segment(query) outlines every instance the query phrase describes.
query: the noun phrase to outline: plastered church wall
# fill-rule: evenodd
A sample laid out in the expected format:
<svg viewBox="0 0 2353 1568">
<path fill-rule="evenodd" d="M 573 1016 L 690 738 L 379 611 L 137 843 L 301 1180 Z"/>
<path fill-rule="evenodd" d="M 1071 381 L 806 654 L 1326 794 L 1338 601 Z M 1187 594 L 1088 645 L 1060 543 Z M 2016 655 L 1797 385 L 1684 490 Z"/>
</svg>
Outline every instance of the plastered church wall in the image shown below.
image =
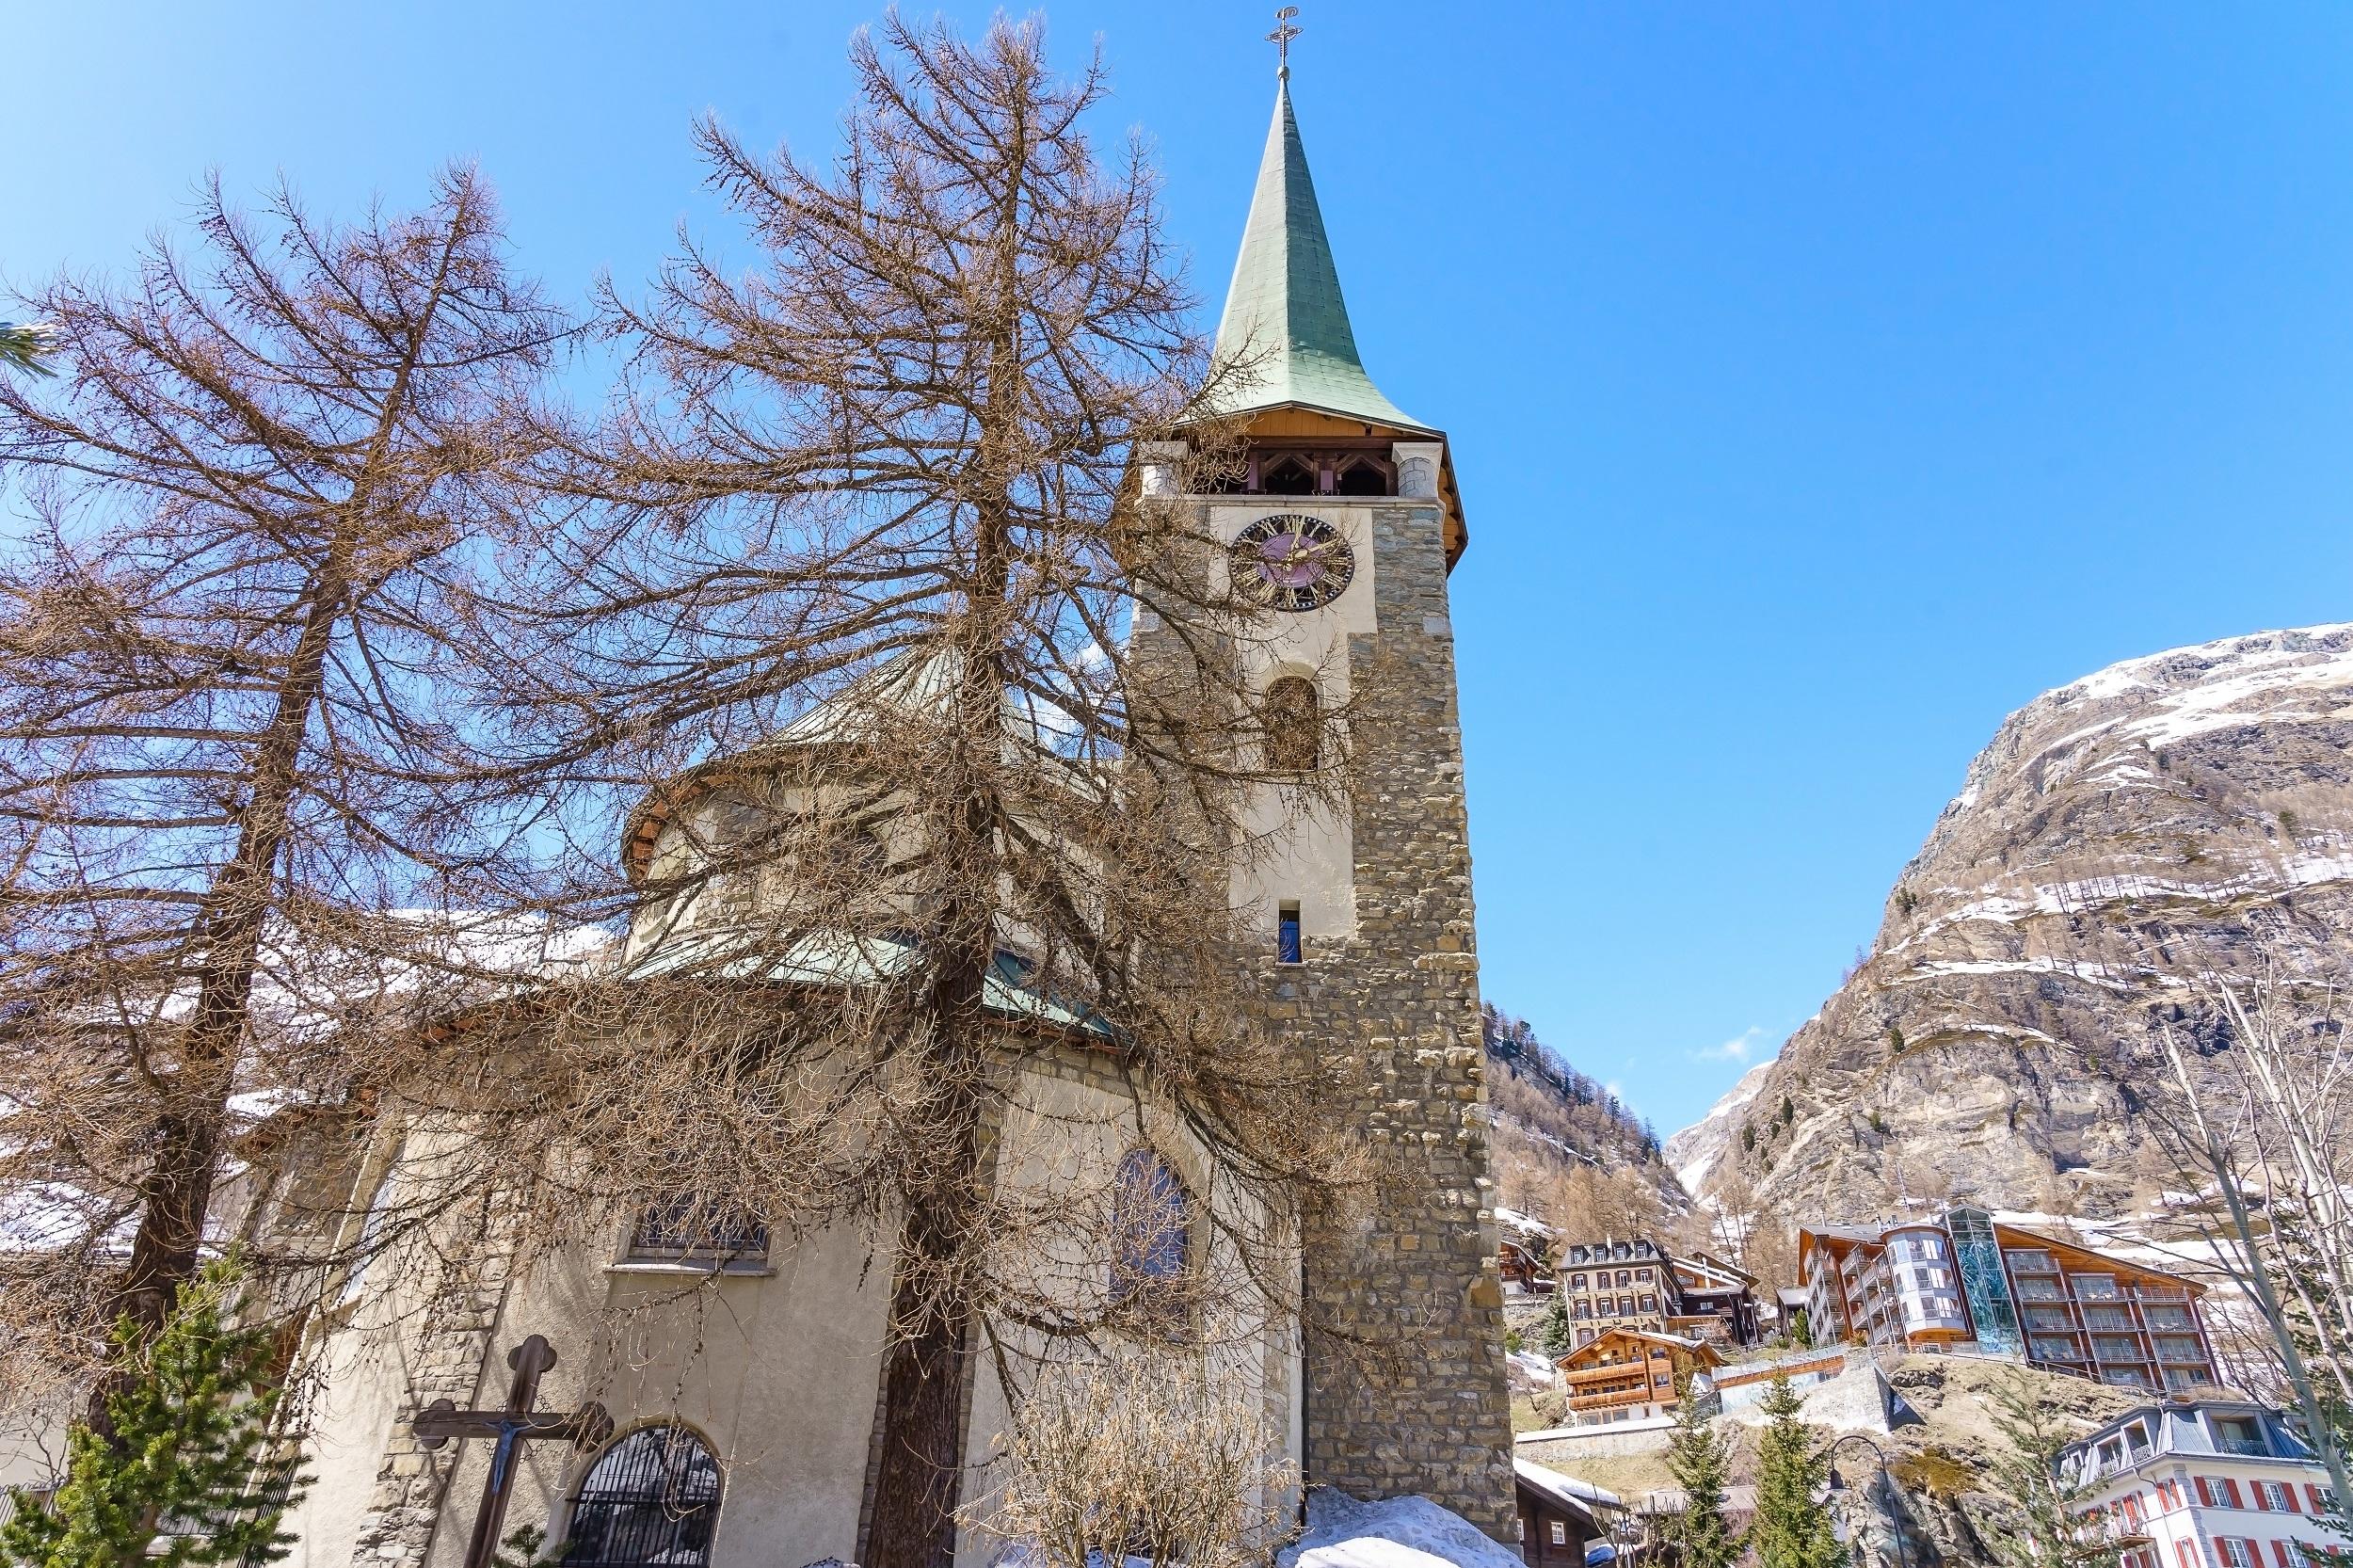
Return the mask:
<svg viewBox="0 0 2353 1568">
<path fill-rule="evenodd" d="M 772 1249 L 769 1270 L 716 1277 L 680 1268 L 620 1264 L 622 1237 L 587 1236 L 525 1272 L 493 1244 L 476 1249 L 472 1272 L 425 1296 L 425 1270 L 403 1271 L 395 1255 L 377 1260 L 389 1287 L 360 1304 L 367 1320 L 342 1322 L 317 1347 L 328 1374 L 307 1450 L 321 1480 L 291 1517 L 296 1568 L 460 1568 L 487 1469 L 489 1445 L 476 1440 L 424 1452 L 407 1431 L 415 1411 L 438 1397 L 480 1409 L 504 1401 L 507 1350 L 534 1332 L 547 1336 L 561 1359 L 540 1383 L 539 1408 L 568 1411 L 592 1396 L 605 1404 L 619 1431 L 667 1419 L 693 1427 L 721 1463 L 723 1488 L 712 1568 L 792 1568 L 827 1558 L 856 1561 L 869 1486 L 890 1277 L 888 1253 L 846 1228 Z M 1191 1181 L 1206 1168 L 1173 1128 L 1161 1127 L 1101 1053 L 1068 1049 L 1034 1055 L 1010 1121 L 997 1135 L 1000 1179 L 1027 1183 L 1067 1180 L 1088 1162 L 1106 1170 L 1141 1140 L 1165 1149 Z M 1228 1386 L 1243 1387 L 1266 1416 L 1270 1464 L 1296 1474 L 1299 1438 L 1297 1346 L 1287 1322 L 1239 1315 L 1209 1336 Z M 536 1525 L 559 1539 L 571 1498 L 593 1459 L 556 1441 L 525 1444 L 506 1528 Z M 976 1374 L 967 1424 L 968 1505 L 981 1518 L 1001 1484 L 1009 1406 L 991 1370 Z M 959 1568 L 982 1568 L 1002 1553 L 1003 1542 L 969 1528 L 959 1535 Z"/>
</svg>

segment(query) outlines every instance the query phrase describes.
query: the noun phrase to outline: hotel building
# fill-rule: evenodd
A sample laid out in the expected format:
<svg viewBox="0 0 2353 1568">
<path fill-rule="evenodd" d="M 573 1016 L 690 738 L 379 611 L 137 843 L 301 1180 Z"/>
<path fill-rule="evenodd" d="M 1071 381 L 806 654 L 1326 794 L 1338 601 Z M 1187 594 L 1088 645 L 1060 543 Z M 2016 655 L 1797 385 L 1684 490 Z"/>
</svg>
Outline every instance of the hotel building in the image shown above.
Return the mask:
<svg viewBox="0 0 2353 1568">
<path fill-rule="evenodd" d="M 1853 1342 L 1922 1351 L 1959 1349 L 2024 1360 L 2034 1366 L 2116 1385 L 2178 1393 L 2215 1388 L 2220 1380 L 2198 1305 L 2203 1288 L 2176 1275 L 2069 1240 L 1993 1221 L 1984 1209 L 1960 1208 L 1936 1220 L 1871 1228 L 1818 1226 L 1799 1233 L 1800 1264 L 1808 1324 L 1817 1343 Z"/>
</svg>

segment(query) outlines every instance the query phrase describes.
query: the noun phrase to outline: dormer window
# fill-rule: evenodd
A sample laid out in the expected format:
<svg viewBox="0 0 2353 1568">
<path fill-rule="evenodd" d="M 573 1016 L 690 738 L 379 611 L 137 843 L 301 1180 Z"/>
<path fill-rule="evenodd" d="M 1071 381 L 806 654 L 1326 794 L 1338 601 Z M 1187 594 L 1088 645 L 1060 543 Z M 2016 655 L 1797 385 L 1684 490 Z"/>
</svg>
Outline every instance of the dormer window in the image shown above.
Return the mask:
<svg viewBox="0 0 2353 1568">
<path fill-rule="evenodd" d="M 2215 1416 L 2211 1418 L 2216 1448 L 2220 1452 L 2248 1455 L 2260 1455 L 2267 1452 L 2259 1425 L 2254 1418 L 2247 1416 Z"/>
</svg>

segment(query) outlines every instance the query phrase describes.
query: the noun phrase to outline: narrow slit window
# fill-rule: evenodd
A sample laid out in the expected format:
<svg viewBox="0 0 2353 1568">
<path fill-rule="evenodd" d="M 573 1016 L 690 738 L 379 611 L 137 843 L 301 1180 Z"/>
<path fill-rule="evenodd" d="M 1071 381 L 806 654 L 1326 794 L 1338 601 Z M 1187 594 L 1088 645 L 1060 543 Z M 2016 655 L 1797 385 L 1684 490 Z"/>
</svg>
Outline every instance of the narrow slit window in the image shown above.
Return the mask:
<svg viewBox="0 0 2353 1568">
<path fill-rule="evenodd" d="M 1278 961 L 1287 964 L 1303 963 L 1303 955 L 1300 904 L 1293 901 L 1281 903 L 1278 911 Z"/>
</svg>

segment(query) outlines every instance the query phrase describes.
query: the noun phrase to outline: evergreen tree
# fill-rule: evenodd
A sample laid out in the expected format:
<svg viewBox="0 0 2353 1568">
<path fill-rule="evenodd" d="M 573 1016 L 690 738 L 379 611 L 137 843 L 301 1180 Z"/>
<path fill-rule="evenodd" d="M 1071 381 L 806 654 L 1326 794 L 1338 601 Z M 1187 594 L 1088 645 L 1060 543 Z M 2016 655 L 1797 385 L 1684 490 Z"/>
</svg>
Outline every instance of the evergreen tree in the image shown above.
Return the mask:
<svg viewBox="0 0 2353 1568">
<path fill-rule="evenodd" d="M 2097 1514 L 2079 1512 L 2088 1509 L 2090 1488 L 2058 1469 L 2059 1453 L 2073 1438 L 2061 1415 L 2044 1401 L 2031 1380 L 2022 1371 L 1993 1389 L 1993 1422 L 2005 1441 L 2005 1451 L 1991 1469 L 1995 1491 L 2011 1502 L 2016 1512 L 2009 1521 L 1993 1521 L 1993 1544 L 2004 1561 L 2015 1568 L 2046 1568 L 2051 1563 L 2066 1563 L 2072 1568 L 2116 1568 L 2121 1552 L 2106 1540 Z"/>
<path fill-rule="evenodd" d="M 47 330 L 41 325 L 0 321 L 0 365 L 45 376 L 56 375 L 54 369 L 43 362 L 52 347 Z"/>
<path fill-rule="evenodd" d="M 276 1561 L 294 1540 L 278 1526 L 304 1481 L 272 1429 L 282 1394 L 273 1377 L 275 1352 L 271 1331 L 232 1325 L 239 1272 L 233 1260 L 222 1258 L 182 1286 L 162 1332 L 142 1346 L 140 1328 L 126 1312 L 114 1331 L 124 1372 L 106 1400 L 112 1438 L 79 1424 L 70 1432 L 68 1477 L 46 1512 L 19 1492 L 14 1515 L 0 1530 L 0 1560 L 25 1568 L 188 1568 Z M 160 1534 L 166 1547 L 149 1551 Z"/>
<path fill-rule="evenodd" d="M 1760 1568 L 1835 1568 L 1846 1554 L 1834 1535 L 1830 1510 L 1817 1497 L 1826 1485 L 1830 1467 L 1826 1452 L 1817 1446 L 1811 1426 L 1801 1418 L 1801 1400 L 1785 1373 L 1774 1378 L 1760 1407 L 1769 1419 L 1760 1438 L 1755 1514 L 1750 1534 Z"/>
<path fill-rule="evenodd" d="M 1682 1385 L 1666 1464 L 1684 1496 L 1683 1509 L 1665 1517 L 1660 1529 L 1666 1544 L 1676 1550 L 1679 1568 L 1730 1568 L 1744 1554 L 1745 1535 L 1733 1529 L 1725 1512 L 1731 1457 L 1730 1437 L 1715 1432 L 1702 1412 L 1691 1384 L 1687 1379 Z"/>
<path fill-rule="evenodd" d="M 1551 1298 L 1544 1320 L 1541 1344 L 1545 1354 L 1556 1359 L 1568 1353 L 1574 1347 L 1573 1332 L 1564 1292 L 1557 1288 Z"/>
</svg>

